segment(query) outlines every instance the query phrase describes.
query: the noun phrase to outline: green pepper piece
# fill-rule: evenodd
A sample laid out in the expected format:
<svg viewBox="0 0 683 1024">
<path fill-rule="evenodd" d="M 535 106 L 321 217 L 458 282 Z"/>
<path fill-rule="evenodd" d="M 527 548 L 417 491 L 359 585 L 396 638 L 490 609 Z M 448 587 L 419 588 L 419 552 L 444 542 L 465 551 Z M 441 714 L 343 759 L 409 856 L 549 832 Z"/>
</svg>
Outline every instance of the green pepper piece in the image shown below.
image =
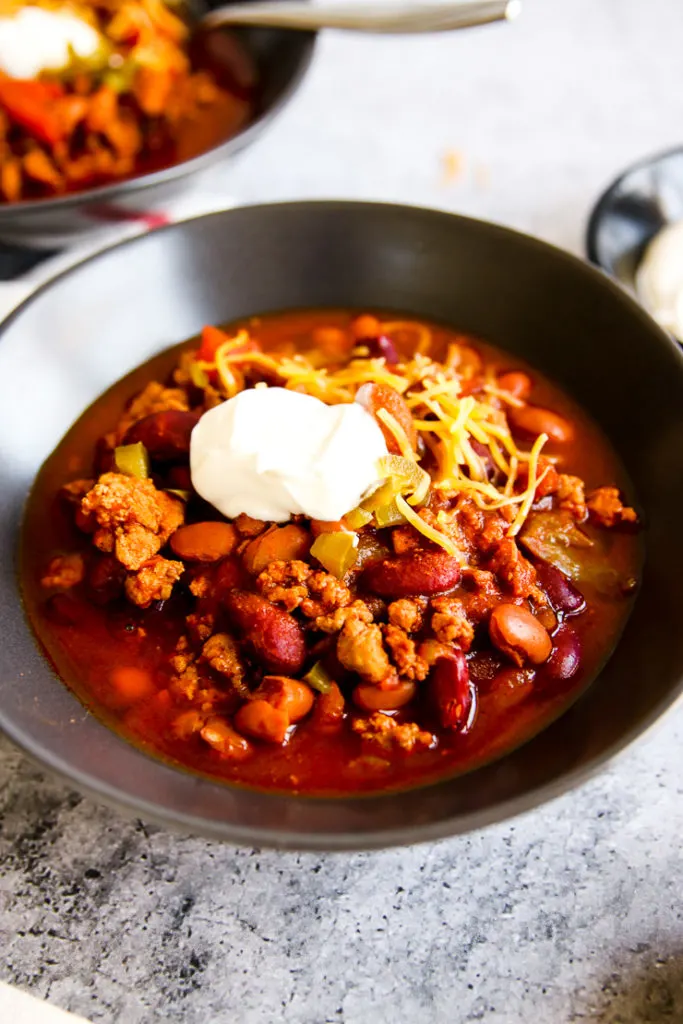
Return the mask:
<svg viewBox="0 0 683 1024">
<path fill-rule="evenodd" d="M 329 692 L 332 684 L 332 680 L 324 668 L 321 662 L 317 661 L 303 678 L 307 684 L 321 693 L 325 694 Z"/>
<path fill-rule="evenodd" d="M 166 488 L 165 492 L 185 502 L 189 501 L 191 496 L 191 492 L 187 490 L 182 489 Z"/>
<path fill-rule="evenodd" d="M 345 525 L 351 530 L 358 530 L 372 521 L 373 516 L 371 511 L 359 507 L 349 512 L 343 517 Z"/>
<path fill-rule="evenodd" d="M 194 386 L 200 389 L 205 389 L 210 383 L 208 375 L 206 372 L 194 359 L 190 364 L 189 371 L 192 382 Z"/>
<path fill-rule="evenodd" d="M 148 478 L 150 474 L 150 466 L 148 453 L 144 445 L 138 441 L 138 443 L 116 447 L 114 454 L 114 460 L 117 471 L 123 474 L 140 479 Z"/>
<path fill-rule="evenodd" d="M 358 537 L 356 533 L 344 531 L 340 531 L 332 533 L 323 533 L 318 536 L 311 547 L 310 552 L 328 572 L 340 578 L 356 563 L 358 556 Z"/>
<path fill-rule="evenodd" d="M 395 498 L 386 504 L 376 509 L 374 515 L 378 527 L 382 528 L 400 525 L 406 522 L 405 517 L 398 507 Z"/>
</svg>

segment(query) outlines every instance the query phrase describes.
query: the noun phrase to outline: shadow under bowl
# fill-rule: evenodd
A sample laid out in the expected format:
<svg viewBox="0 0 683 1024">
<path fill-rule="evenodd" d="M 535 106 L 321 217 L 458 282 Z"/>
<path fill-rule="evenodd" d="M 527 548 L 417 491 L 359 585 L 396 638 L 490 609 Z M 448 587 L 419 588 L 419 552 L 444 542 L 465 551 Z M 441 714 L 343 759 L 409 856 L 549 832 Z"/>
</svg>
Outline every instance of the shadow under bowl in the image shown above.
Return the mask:
<svg viewBox="0 0 683 1024">
<path fill-rule="evenodd" d="M 349 850 L 431 840 L 483 826 L 529 808 L 580 783 L 655 721 L 680 693 L 683 674 L 683 539 L 679 511 L 683 504 L 683 354 L 626 293 L 597 270 L 548 245 L 497 226 L 435 211 L 381 204 L 304 202 L 240 208 L 169 227 L 109 250 L 55 279 L 20 308 L 0 329 L 0 622 L 0 728 L 29 754 L 85 792 L 134 814 L 185 830 L 252 845 Z M 557 380 L 600 423 L 628 470 L 646 518 L 646 557 L 641 591 L 618 647 L 602 673 L 566 713 L 542 733 L 500 760 L 466 775 L 407 792 L 354 798 L 317 799 L 255 792 L 207 780 L 148 757 L 105 727 L 58 681 L 36 645 L 20 603 L 15 563 L 23 505 L 38 468 L 79 414 L 110 384 L 157 352 L 197 333 L 204 323 L 218 323 L 260 313 L 303 307 L 387 308 L 441 321 L 515 353 Z"/>
</svg>

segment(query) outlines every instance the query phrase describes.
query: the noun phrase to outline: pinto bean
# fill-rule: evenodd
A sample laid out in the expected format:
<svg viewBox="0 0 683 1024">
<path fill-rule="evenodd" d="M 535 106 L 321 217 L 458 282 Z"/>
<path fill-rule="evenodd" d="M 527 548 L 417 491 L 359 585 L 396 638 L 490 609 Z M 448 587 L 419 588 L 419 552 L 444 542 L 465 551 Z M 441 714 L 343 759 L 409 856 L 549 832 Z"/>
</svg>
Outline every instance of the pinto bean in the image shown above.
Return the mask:
<svg viewBox="0 0 683 1024">
<path fill-rule="evenodd" d="M 353 345 L 353 340 L 349 333 L 341 328 L 330 326 L 322 326 L 314 330 L 312 334 L 312 340 L 315 347 L 325 353 L 329 358 L 334 360 L 347 358 Z"/>
<path fill-rule="evenodd" d="M 225 721 L 218 717 L 210 717 L 200 731 L 200 736 L 206 743 L 227 759 L 235 761 L 241 761 L 249 757 L 253 749 L 248 740 L 237 732 Z"/>
<path fill-rule="evenodd" d="M 492 643 L 504 654 L 520 667 L 526 662 L 541 664 L 547 660 L 552 650 L 552 641 L 547 631 L 526 607 L 509 603 L 501 603 L 493 609 L 489 624 L 489 632 Z"/>
<path fill-rule="evenodd" d="M 355 341 L 363 341 L 369 338 L 373 338 L 378 337 L 381 333 L 381 325 L 379 320 L 371 314 L 362 314 L 355 318 L 350 325 L 351 329 L 351 333 Z"/>
<path fill-rule="evenodd" d="M 248 544 L 243 555 L 244 565 L 250 573 L 257 575 L 265 569 L 271 562 L 280 560 L 284 561 L 297 560 L 305 558 L 311 545 L 311 537 L 305 528 L 293 523 L 280 527 L 274 527 L 261 534 Z"/>
<path fill-rule="evenodd" d="M 347 529 L 343 520 L 333 521 L 318 520 L 314 519 L 310 521 L 311 533 L 315 539 L 323 533 L 328 533 L 341 532 Z"/>
<path fill-rule="evenodd" d="M 405 681 L 392 688 L 383 690 L 373 684 L 360 684 L 355 687 L 352 695 L 354 703 L 364 710 L 372 712 L 379 711 L 391 711 L 399 709 L 411 701 L 415 695 L 416 689 L 415 682 Z"/>
<path fill-rule="evenodd" d="M 526 400 L 532 389 L 532 382 L 529 376 L 525 373 L 517 371 L 509 371 L 500 375 L 497 382 L 498 387 L 515 397 L 521 400 Z"/>
<path fill-rule="evenodd" d="M 237 544 L 238 536 L 235 527 L 230 524 L 218 521 L 208 521 L 181 526 L 170 538 L 170 545 L 174 553 L 181 559 L 185 561 L 215 562 L 231 554 Z"/>
<path fill-rule="evenodd" d="M 244 639 L 251 647 L 257 659 L 274 674 L 295 675 L 301 670 L 305 656 L 305 642 L 302 628 L 292 616 L 271 604 L 261 596 L 242 590 L 231 590 L 225 595 L 224 602 L 230 616 L 243 633 Z"/>
<path fill-rule="evenodd" d="M 417 435 L 410 410 L 401 395 L 391 387 L 374 383 L 364 383 L 356 393 L 356 400 L 369 412 L 374 416 L 384 435 L 388 450 L 393 453 L 400 454 L 400 449 L 393 434 L 377 415 L 379 409 L 384 409 L 394 418 L 405 433 L 409 443 L 415 450 L 417 443 Z"/>
<path fill-rule="evenodd" d="M 110 672 L 110 681 L 117 695 L 126 704 L 136 702 L 152 695 L 155 691 L 154 681 L 151 675 L 147 670 L 134 666 L 117 666 Z"/>
<path fill-rule="evenodd" d="M 551 441 L 559 443 L 568 443 L 573 439 L 574 433 L 573 427 L 568 420 L 552 411 L 538 406 L 526 405 L 520 408 L 512 408 L 508 410 L 508 418 L 515 432 L 524 437 L 531 439 L 545 433 Z"/>
<path fill-rule="evenodd" d="M 238 730 L 256 738 L 280 745 L 284 742 L 289 724 L 289 719 L 285 712 L 276 708 L 266 700 L 257 699 L 248 701 L 237 712 L 234 717 L 234 725 Z"/>
<path fill-rule="evenodd" d="M 274 707 L 284 712 L 291 723 L 296 722 L 305 717 L 313 707 L 314 700 L 313 691 L 304 683 L 288 677 L 271 675 L 265 677 L 255 694 L 257 698 L 265 700 Z"/>
<path fill-rule="evenodd" d="M 536 562 L 537 580 L 555 609 L 563 612 L 567 615 L 573 615 L 581 613 L 585 609 L 586 605 L 584 596 L 576 587 L 570 579 L 554 566 L 544 562 Z"/>
<path fill-rule="evenodd" d="M 474 689 L 470 682 L 468 668 L 464 653 L 455 647 L 449 655 L 438 659 L 429 678 L 429 687 L 443 728 L 465 731 L 471 726 L 473 717 Z"/>
<path fill-rule="evenodd" d="M 143 443 L 152 460 L 160 462 L 172 462 L 181 460 L 189 453 L 191 432 L 202 414 L 198 411 L 167 410 L 148 415 L 134 423 L 125 434 L 122 444 Z"/>
<path fill-rule="evenodd" d="M 326 734 L 332 734 L 338 732 L 343 726 L 345 707 L 344 697 L 338 685 L 332 682 L 328 691 L 318 696 L 316 700 L 312 720 L 315 731 Z"/>
<path fill-rule="evenodd" d="M 553 651 L 543 670 L 545 677 L 555 681 L 563 681 L 571 679 L 579 669 L 581 661 L 581 646 L 579 638 L 575 631 L 566 625 L 562 625 L 553 638 Z"/>
<path fill-rule="evenodd" d="M 362 579 L 364 587 L 380 596 L 394 599 L 414 595 L 432 596 L 452 589 L 460 580 L 460 565 L 457 559 L 447 553 L 418 550 L 401 556 L 386 559 L 370 566 L 363 572 Z"/>
</svg>

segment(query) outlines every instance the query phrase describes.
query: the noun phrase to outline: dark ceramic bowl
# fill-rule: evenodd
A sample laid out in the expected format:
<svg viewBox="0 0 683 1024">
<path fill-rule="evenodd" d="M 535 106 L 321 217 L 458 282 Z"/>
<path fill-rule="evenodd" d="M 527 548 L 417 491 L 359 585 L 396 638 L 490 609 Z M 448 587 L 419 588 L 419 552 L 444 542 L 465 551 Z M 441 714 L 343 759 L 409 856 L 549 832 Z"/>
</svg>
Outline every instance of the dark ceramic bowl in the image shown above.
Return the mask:
<svg viewBox="0 0 683 1024">
<path fill-rule="evenodd" d="M 683 219 L 683 148 L 678 148 L 640 161 L 621 174 L 602 194 L 591 214 L 587 230 L 586 246 L 589 259 L 615 278 L 630 291 L 635 292 L 635 272 L 649 242 L 659 230 L 672 222 Z"/>
<path fill-rule="evenodd" d="M 253 142 L 286 105 L 303 79 L 313 56 L 315 33 L 249 28 L 235 31 L 254 59 L 258 70 L 261 86 L 256 115 L 247 127 L 231 138 L 196 157 L 155 172 L 60 197 L 0 205 L 0 239 L 10 243 L 41 248 L 58 248 L 71 244 L 106 225 L 112 219 L 124 219 L 160 206 L 182 194 L 195 176 L 220 161 L 227 161 Z M 220 7 L 224 0 L 206 0 L 208 8 Z"/>
<path fill-rule="evenodd" d="M 83 791 L 137 815 L 186 830 L 247 844 L 349 850 L 434 839 L 485 825 L 534 806 L 580 783 L 658 718 L 680 694 L 683 671 L 683 537 L 679 514 L 683 499 L 683 354 L 624 291 L 586 264 L 539 241 L 493 225 L 428 210 L 378 204 L 316 202 L 240 208 L 159 230 L 90 259 L 43 288 L 9 319 L 0 334 L 0 727 L 25 751 Z M 99 723 L 54 676 L 36 645 L 21 608 L 14 564 L 23 504 L 38 468 L 76 417 L 110 384 L 156 352 L 196 333 L 202 325 L 290 307 L 391 307 L 482 335 L 556 378 L 601 424 L 628 468 L 647 519 L 645 568 L 642 589 L 617 650 L 600 676 L 558 721 L 513 753 L 469 775 L 396 795 L 327 799 L 263 794 L 209 781 L 151 759 Z"/>
</svg>

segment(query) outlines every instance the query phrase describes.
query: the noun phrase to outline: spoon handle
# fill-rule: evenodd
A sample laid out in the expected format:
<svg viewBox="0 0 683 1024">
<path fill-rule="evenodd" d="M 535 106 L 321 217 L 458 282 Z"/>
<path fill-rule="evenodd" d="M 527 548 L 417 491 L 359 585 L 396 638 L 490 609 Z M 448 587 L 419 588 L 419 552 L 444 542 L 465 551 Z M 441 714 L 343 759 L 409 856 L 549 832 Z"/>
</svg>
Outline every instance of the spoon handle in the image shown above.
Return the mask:
<svg viewBox="0 0 683 1024">
<path fill-rule="evenodd" d="M 202 27 L 210 29 L 223 25 L 257 25 L 279 28 L 314 30 L 326 28 L 374 33 L 420 33 L 449 31 L 501 20 L 511 20 L 518 15 L 521 5 L 519 0 L 445 0 L 441 2 L 410 2 L 390 0 L 358 4 L 342 2 L 313 5 L 295 0 L 264 0 L 259 2 L 228 5 L 213 11 L 202 18 Z"/>
</svg>

